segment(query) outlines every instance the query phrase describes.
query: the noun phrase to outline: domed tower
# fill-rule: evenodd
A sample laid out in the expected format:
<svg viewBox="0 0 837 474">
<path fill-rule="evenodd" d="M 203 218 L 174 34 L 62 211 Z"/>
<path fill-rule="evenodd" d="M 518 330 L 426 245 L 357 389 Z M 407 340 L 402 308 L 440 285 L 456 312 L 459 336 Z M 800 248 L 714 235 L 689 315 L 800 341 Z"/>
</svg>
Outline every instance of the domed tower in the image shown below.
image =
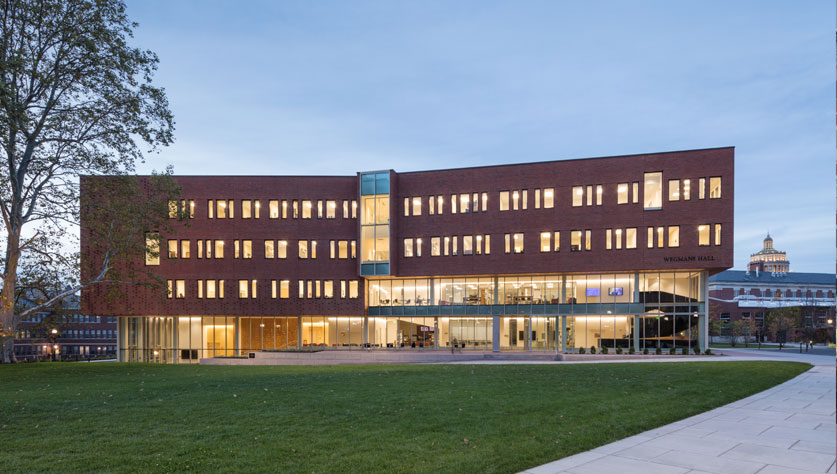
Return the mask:
<svg viewBox="0 0 837 474">
<path fill-rule="evenodd" d="M 781 272 L 785 273 L 789 271 L 789 262 L 787 259 L 786 252 L 776 250 L 773 245 L 773 240 L 768 232 L 766 237 L 763 241 L 763 249 L 756 253 L 751 254 L 748 266 L 748 270 L 753 271 L 758 270 L 762 272 Z"/>
</svg>

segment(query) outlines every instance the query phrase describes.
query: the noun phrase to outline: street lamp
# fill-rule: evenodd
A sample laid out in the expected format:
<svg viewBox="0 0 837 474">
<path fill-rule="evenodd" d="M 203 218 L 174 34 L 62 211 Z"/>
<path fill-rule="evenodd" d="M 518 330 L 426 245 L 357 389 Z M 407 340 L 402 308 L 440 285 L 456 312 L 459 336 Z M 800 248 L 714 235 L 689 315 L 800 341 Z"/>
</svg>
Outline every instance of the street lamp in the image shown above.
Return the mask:
<svg viewBox="0 0 837 474">
<path fill-rule="evenodd" d="M 56 361 L 59 353 L 59 345 L 55 344 L 53 347 L 54 350 L 53 355 L 53 359 Z"/>
</svg>

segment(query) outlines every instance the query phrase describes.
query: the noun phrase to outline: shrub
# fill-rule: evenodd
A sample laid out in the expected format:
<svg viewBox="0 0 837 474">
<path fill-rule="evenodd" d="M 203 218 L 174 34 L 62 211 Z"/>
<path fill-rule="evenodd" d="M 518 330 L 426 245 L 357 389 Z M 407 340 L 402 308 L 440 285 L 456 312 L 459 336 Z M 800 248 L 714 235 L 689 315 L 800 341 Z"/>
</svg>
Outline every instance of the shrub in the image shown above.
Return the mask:
<svg viewBox="0 0 837 474">
<path fill-rule="evenodd" d="M 585 354 L 586 351 L 585 348 L 582 347 L 581 349 L 580 347 L 578 353 L 581 354 Z"/>
<path fill-rule="evenodd" d="M 643 354 L 646 355 L 649 353 L 648 348 L 644 348 L 643 350 Z"/>
<path fill-rule="evenodd" d="M 658 347 L 659 348 L 656 348 L 655 354 L 657 355 L 661 355 L 662 353 L 662 349 Z"/>
<path fill-rule="evenodd" d="M 681 355 L 688 355 L 689 353 L 689 351 L 687 347 L 683 347 L 681 351 Z"/>
<path fill-rule="evenodd" d="M 630 347 L 628 353 L 632 355 L 635 354 L 635 349 L 632 347 Z"/>
<path fill-rule="evenodd" d="M 672 355 L 676 355 L 676 349 L 675 347 L 671 347 L 669 350 L 669 354 Z"/>
<path fill-rule="evenodd" d="M 607 347 L 603 347 L 601 350 L 602 355 L 603 354 L 607 354 L 609 353 L 609 349 Z"/>
<path fill-rule="evenodd" d="M 623 352 L 622 348 L 616 348 L 616 354 L 622 354 Z"/>
<path fill-rule="evenodd" d="M 712 355 L 712 354 L 711 350 L 707 348 L 704 353 L 706 355 Z"/>
<path fill-rule="evenodd" d="M 596 353 L 596 349 L 595 346 L 591 346 L 590 351 L 591 354 L 595 354 Z"/>
<path fill-rule="evenodd" d="M 694 345 L 693 350 L 696 355 L 698 355 L 700 354 L 700 350 L 699 346 L 695 346 Z"/>
</svg>

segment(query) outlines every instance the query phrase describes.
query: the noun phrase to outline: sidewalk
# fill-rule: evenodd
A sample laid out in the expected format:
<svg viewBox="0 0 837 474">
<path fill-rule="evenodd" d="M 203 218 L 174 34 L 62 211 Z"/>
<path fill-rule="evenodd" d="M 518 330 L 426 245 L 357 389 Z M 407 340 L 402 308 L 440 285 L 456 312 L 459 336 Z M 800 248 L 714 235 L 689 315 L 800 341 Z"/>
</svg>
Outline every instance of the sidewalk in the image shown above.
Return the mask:
<svg viewBox="0 0 837 474">
<path fill-rule="evenodd" d="M 805 361 L 816 365 L 811 370 L 775 387 L 719 408 L 585 452 L 523 471 L 529 474 L 573 473 L 577 474 L 610 472 L 647 474 L 686 473 L 750 473 L 769 474 L 836 473 L 835 458 L 837 432 L 835 428 L 835 377 L 835 357 L 812 356 L 803 354 L 760 354 L 755 350 L 722 350 L 730 356 L 725 360 L 757 359 Z"/>
</svg>

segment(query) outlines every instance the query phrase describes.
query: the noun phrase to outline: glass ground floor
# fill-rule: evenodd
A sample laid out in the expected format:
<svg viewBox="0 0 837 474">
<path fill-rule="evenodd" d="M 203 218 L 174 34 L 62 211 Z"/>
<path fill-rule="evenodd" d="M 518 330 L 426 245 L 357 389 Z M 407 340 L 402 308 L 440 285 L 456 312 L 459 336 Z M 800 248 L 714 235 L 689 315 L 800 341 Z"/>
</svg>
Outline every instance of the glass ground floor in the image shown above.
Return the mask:
<svg viewBox="0 0 837 474">
<path fill-rule="evenodd" d="M 200 358 L 246 356 L 252 352 L 272 350 L 449 350 L 454 347 L 463 350 L 496 351 L 575 351 L 581 348 L 657 349 L 705 347 L 705 317 L 696 313 L 657 313 L 638 315 L 594 315 L 576 316 L 546 315 L 338 317 L 330 316 L 266 317 L 215 316 L 211 317 L 122 317 L 118 318 L 119 360 L 172 363 L 197 363 Z"/>
</svg>

